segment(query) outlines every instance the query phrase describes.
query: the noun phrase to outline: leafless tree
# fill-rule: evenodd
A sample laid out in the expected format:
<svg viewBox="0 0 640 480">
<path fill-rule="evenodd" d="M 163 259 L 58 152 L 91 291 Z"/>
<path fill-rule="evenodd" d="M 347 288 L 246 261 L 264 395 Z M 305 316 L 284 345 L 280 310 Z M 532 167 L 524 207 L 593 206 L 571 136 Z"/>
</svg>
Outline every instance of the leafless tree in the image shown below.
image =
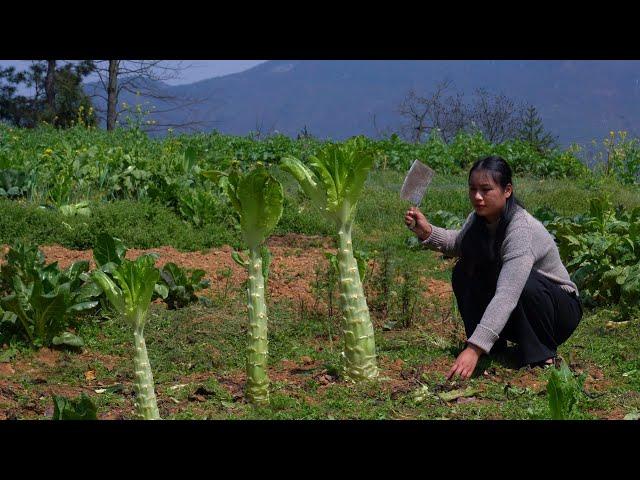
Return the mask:
<svg viewBox="0 0 640 480">
<path fill-rule="evenodd" d="M 475 127 L 482 132 L 486 139 L 492 143 L 501 143 L 507 140 L 517 137 L 519 131 L 522 126 L 522 107 L 517 105 L 514 101 L 503 94 L 493 95 L 483 88 L 480 88 L 475 91 L 475 100 L 471 107 L 469 116 Z"/>
<path fill-rule="evenodd" d="M 254 139 L 259 140 L 263 138 L 266 138 L 276 132 L 275 128 L 277 124 L 277 120 L 275 120 L 271 123 L 271 127 L 267 129 L 264 125 L 264 119 L 261 115 L 260 117 L 256 116 L 255 127 L 254 131 L 252 133 Z"/>
<path fill-rule="evenodd" d="M 171 95 L 159 83 L 180 78 L 182 72 L 191 66 L 181 62 L 171 65 L 162 60 L 98 60 L 93 63 L 102 89 L 92 92 L 94 96 L 102 98 L 106 104 L 106 110 L 96 109 L 106 115 L 106 122 L 107 130 L 113 130 L 122 111 L 118 106 L 118 101 L 124 91 L 158 103 L 162 107 L 153 111 L 155 116 L 178 110 L 184 110 L 191 112 L 191 107 L 203 104 L 208 98 L 199 98 Z M 200 126 L 208 122 L 197 120 L 188 120 L 174 124 L 164 123 L 157 123 L 148 126 L 148 130 L 170 127 L 184 128 Z"/>
<path fill-rule="evenodd" d="M 450 141 L 460 129 L 464 128 L 467 121 L 467 112 L 464 105 L 462 94 L 458 93 L 445 96 L 451 88 L 453 83 L 449 78 L 437 84 L 434 91 L 431 95 L 423 96 L 419 95 L 412 89 L 408 93 L 398 108 L 398 113 L 407 119 L 406 123 L 401 126 L 401 132 L 411 141 L 419 143 L 434 130 L 439 131 L 445 142 Z"/>
<path fill-rule="evenodd" d="M 463 94 L 452 90 L 452 82 L 448 79 L 437 84 L 432 94 L 424 96 L 419 95 L 413 90 L 409 91 L 398 109 L 399 113 L 407 120 L 401 127 L 401 131 L 407 139 L 416 143 L 420 142 L 434 130 L 438 131 L 445 142 L 450 142 L 459 131 L 480 131 L 489 142 L 498 143 L 517 137 L 522 124 L 522 107 L 503 94 L 492 94 L 483 88 L 475 89 L 473 101 L 469 104 L 464 102 Z"/>
</svg>

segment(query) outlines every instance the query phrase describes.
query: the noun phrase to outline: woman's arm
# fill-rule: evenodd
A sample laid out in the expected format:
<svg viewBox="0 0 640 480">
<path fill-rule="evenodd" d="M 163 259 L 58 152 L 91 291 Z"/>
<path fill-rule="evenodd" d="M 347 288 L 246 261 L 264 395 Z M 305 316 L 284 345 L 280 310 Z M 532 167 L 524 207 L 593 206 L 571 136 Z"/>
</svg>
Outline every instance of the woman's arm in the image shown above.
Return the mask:
<svg viewBox="0 0 640 480">
<path fill-rule="evenodd" d="M 463 235 L 470 226 L 473 219 L 473 211 L 467 218 L 461 229 L 456 230 L 443 228 L 435 226 L 431 226 L 431 231 L 429 236 L 422 240 L 422 244 L 426 247 L 433 250 L 439 251 L 448 256 L 455 257 L 460 256 L 460 243 Z"/>
</svg>

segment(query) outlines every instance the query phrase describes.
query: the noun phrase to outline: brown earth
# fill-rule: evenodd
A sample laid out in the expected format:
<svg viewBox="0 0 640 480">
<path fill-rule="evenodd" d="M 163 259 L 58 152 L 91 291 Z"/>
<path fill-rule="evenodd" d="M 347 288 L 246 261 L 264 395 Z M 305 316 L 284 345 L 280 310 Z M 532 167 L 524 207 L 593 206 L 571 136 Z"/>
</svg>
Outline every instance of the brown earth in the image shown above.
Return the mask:
<svg viewBox="0 0 640 480">
<path fill-rule="evenodd" d="M 314 281 L 316 268 L 327 268 L 326 251 L 335 252 L 331 239 L 291 234 L 280 237 L 271 237 L 267 243 L 272 255 L 268 288 L 269 294 L 273 301 L 296 299 L 296 303 L 303 301 L 307 305 L 314 305 L 314 299 L 310 285 Z M 210 287 L 199 294 L 211 297 L 223 295 L 226 289 L 228 295 L 234 296 L 240 292 L 241 286 L 247 277 L 246 270 L 235 263 L 231 257 L 232 247 L 225 246 L 201 252 L 181 252 L 170 246 L 147 249 L 131 249 L 127 251 L 126 258 L 135 260 L 140 254 L 155 253 L 161 255 L 155 265 L 162 267 L 167 263 L 172 262 L 183 268 L 194 269 L 203 269 L 206 273 L 205 278 L 211 281 Z M 92 269 L 96 267 L 92 259 L 92 250 L 73 250 L 54 245 L 40 247 L 48 263 L 56 261 L 61 268 L 66 268 L 74 262 L 81 260 L 89 260 Z"/>
<path fill-rule="evenodd" d="M 95 365 L 100 365 L 111 372 L 119 363 L 128 359 L 85 351 L 78 354 L 87 366 L 81 386 L 50 385 L 46 383 L 50 369 L 60 368 L 65 363 L 62 352 L 43 348 L 28 361 L 20 359 L 0 364 L 0 419 L 50 417 L 52 413 L 51 402 L 44 408 L 40 400 L 53 394 L 75 397 L 83 392 L 90 395 L 104 384 L 96 374 Z M 324 309 L 325 305 L 314 297 L 311 286 L 316 276 L 316 270 L 328 268 L 325 252 L 335 253 L 332 239 L 289 234 L 281 237 L 271 237 L 268 242 L 272 257 L 268 288 L 271 300 L 304 302 L 308 309 L 314 305 Z M 158 267 L 171 261 L 184 268 L 204 270 L 212 286 L 200 293 L 214 298 L 225 293 L 231 296 L 242 294 L 241 286 L 246 278 L 246 271 L 231 259 L 232 247 L 225 246 L 201 252 L 181 252 L 172 247 L 165 246 L 146 250 L 130 249 L 126 257 L 132 259 L 141 254 L 153 252 L 159 253 Z M 321 363 L 308 357 L 283 361 L 269 367 L 270 382 L 284 384 L 286 393 L 310 404 L 321 402 L 329 386 L 342 381 L 330 375 Z M 464 333 L 449 317 L 452 292 L 449 282 L 423 277 L 419 281 L 427 306 L 419 313 L 426 317 L 412 328 L 447 340 L 464 340 Z M 381 376 L 380 388 L 394 398 L 403 396 L 419 387 L 422 377 L 443 378 L 451 365 L 453 359 L 444 356 L 422 365 L 408 367 L 401 359 L 391 359 L 381 354 L 379 361 Z M 231 396 L 234 402 L 244 403 L 245 374 L 241 371 L 219 375 L 213 373 L 198 373 L 175 380 L 177 385 L 191 386 L 195 391 L 185 400 L 179 401 L 174 398 L 170 385 L 157 385 L 159 406 L 165 415 L 179 412 L 183 401 L 194 403 L 203 402 L 208 394 L 205 388 L 195 387 L 213 377 Z M 547 387 L 536 371 L 524 369 L 500 373 L 484 372 L 492 380 L 522 388 L 528 387 L 535 392 L 541 392 Z M 49 263 L 57 260 L 60 267 L 65 268 L 79 260 L 89 260 L 93 269 L 92 250 L 79 251 L 53 245 L 40 247 Z M 597 367 L 588 366 L 585 386 L 588 391 L 601 392 L 611 384 Z M 133 418 L 132 404 L 127 406 L 111 408 L 99 417 L 106 419 Z M 624 412 L 620 409 L 609 412 L 592 412 L 602 418 L 623 418 Z M 305 392 L 305 384 L 312 379 L 319 384 L 315 399 Z M 384 332 L 387 339 L 402 339 L 406 332 L 400 331 Z M 132 389 L 131 382 L 121 378 L 124 391 L 129 395 Z M 458 403 L 485 401 L 472 397 L 460 399 Z M 204 316 L 194 321 L 217 321 L 216 316 Z M 314 347 L 319 351 L 326 347 L 325 338 Z M 30 387 L 23 387 L 21 380 L 29 377 Z M 340 341 L 336 335 L 334 341 L 337 349 Z M 377 265 L 370 263 L 374 271 Z M 0 249 L 6 254 L 7 247 Z M 230 272 L 227 280 L 225 272 Z"/>
<path fill-rule="evenodd" d="M 292 301 L 297 305 L 303 304 L 308 309 L 314 307 L 325 310 L 326 306 L 324 299 L 315 297 L 312 286 L 316 278 L 316 272 L 325 271 L 328 267 L 328 261 L 325 256 L 325 252 L 337 253 L 332 239 L 325 237 L 288 234 L 280 237 L 270 237 L 267 243 L 272 257 L 269 275 L 268 294 L 273 302 Z M 173 247 L 167 246 L 149 249 L 129 249 L 125 258 L 134 259 L 143 254 L 156 252 L 160 256 L 156 264 L 159 268 L 170 262 L 187 269 L 201 269 L 205 271 L 205 279 L 210 280 L 210 287 L 199 293 L 212 298 L 219 298 L 223 295 L 233 296 L 244 293 L 242 286 L 247 277 L 246 270 L 233 261 L 231 254 L 233 250 L 229 245 L 200 252 L 181 252 Z M 72 250 L 56 245 L 40 246 L 47 263 L 57 261 L 60 268 L 66 268 L 76 261 L 89 260 L 92 269 L 96 267 L 92 259 L 92 250 Z M 452 294 L 450 283 L 421 276 L 419 283 L 423 291 L 423 297 L 434 299 L 439 303 L 448 302 Z M 377 265 L 371 260 L 372 273 L 376 271 Z"/>
</svg>

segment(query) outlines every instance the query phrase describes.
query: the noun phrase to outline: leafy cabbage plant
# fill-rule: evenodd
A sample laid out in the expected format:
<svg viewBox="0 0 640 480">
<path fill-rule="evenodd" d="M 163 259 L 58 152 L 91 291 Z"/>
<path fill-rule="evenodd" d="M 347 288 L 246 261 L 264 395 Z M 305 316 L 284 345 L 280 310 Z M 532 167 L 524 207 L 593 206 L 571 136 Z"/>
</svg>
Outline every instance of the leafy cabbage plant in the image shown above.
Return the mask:
<svg viewBox="0 0 640 480">
<path fill-rule="evenodd" d="M 0 300 L 3 311 L 0 317 L 0 339 L 7 339 L 17 334 L 27 338 L 35 347 L 58 345 L 64 345 L 77 348 L 83 346 L 82 339 L 66 330 L 77 316 L 94 308 L 98 303 L 97 297 L 100 293 L 89 279 L 89 261 L 77 261 L 63 271 L 59 269 L 57 262 L 45 265 L 44 255 L 36 246 L 17 242 L 9 250 L 6 256 L 6 263 L 0 267 L 0 292 L 7 293 Z"/>
<path fill-rule="evenodd" d="M 269 403 L 269 380 L 267 374 L 268 341 L 267 336 L 267 311 L 265 299 L 265 287 L 270 255 L 264 243 L 277 224 L 282 214 L 284 197 L 282 185 L 261 164 L 245 175 L 234 171 L 227 175 L 211 171 L 202 174 L 214 180 L 222 178 L 223 187 L 232 205 L 240 217 L 240 225 L 243 239 L 249 250 L 249 258 L 244 261 L 236 251 L 232 256 L 235 261 L 248 270 L 248 296 L 247 303 L 249 320 L 246 359 L 246 368 L 247 376 L 246 395 L 250 402 L 259 405 Z"/>
<path fill-rule="evenodd" d="M 329 145 L 318 151 L 315 156 L 309 156 L 308 166 L 296 158 L 288 156 L 281 160 L 281 168 L 293 175 L 309 198 L 322 212 L 327 219 L 336 226 L 338 245 L 338 265 L 340 281 L 340 299 L 344 313 L 343 320 L 344 346 L 343 357 L 346 376 L 356 381 L 375 378 L 378 374 L 373 326 L 369 316 L 369 312 L 352 246 L 352 230 L 357 204 L 369 172 L 376 156 L 367 149 L 363 137 L 355 137 L 341 144 Z"/>
<path fill-rule="evenodd" d="M 143 332 L 147 313 L 155 287 L 160 275 L 158 270 L 155 266 L 155 257 L 151 255 L 142 255 L 134 261 L 125 260 L 114 268 L 111 272 L 115 282 L 103 271 L 98 269 L 93 272 L 93 279 L 105 293 L 109 301 L 133 329 L 134 339 L 134 368 L 135 372 L 134 387 L 136 395 L 135 407 L 137 416 L 141 419 L 151 420 L 160 418 L 155 394 L 153 376 L 147 353 Z"/>
</svg>

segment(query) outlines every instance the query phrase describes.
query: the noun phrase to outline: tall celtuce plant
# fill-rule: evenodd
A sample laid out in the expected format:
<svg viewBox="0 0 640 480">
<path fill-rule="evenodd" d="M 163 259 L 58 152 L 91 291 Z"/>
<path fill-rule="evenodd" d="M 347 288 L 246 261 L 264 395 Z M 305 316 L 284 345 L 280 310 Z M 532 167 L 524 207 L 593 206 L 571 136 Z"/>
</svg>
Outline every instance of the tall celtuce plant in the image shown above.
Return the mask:
<svg viewBox="0 0 640 480">
<path fill-rule="evenodd" d="M 268 318 L 265 297 L 265 287 L 270 255 L 264 243 L 282 215 L 284 199 L 282 185 L 260 164 L 247 174 L 241 175 L 234 172 L 222 178 L 223 187 L 239 217 L 243 239 L 249 249 L 249 259 L 245 261 L 234 251 L 233 259 L 248 270 L 248 298 L 247 303 L 249 320 L 246 359 L 246 371 L 247 375 L 246 396 L 251 403 L 258 405 L 269 404 L 269 382 L 267 371 L 268 346 L 267 329 Z M 210 171 L 202 174 L 211 179 L 219 180 L 222 173 Z"/>
<path fill-rule="evenodd" d="M 376 359 L 374 331 L 352 247 L 352 229 L 357 203 L 374 160 L 374 154 L 367 150 L 362 137 L 356 137 L 340 145 L 331 145 L 322 149 L 314 156 L 309 156 L 308 167 L 298 159 L 291 157 L 284 157 L 281 161 L 281 168 L 293 175 L 311 200 L 336 227 L 338 244 L 338 265 L 340 280 L 340 298 L 344 314 L 343 319 L 344 345 L 343 357 L 346 376 L 356 381 L 375 378 L 378 374 Z"/>
<path fill-rule="evenodd" d="M 103 271 L 97 270 L 93 272 L 93 279 L 105 293 L 110 302 L 118 312 L 123 316 L 133 329 L 134 337 L 134 367 L 135 371 L 134 388 L 136 394 L 135 407 L 137 416 L 141 419 L 150 420 L 160 419 L 154 387 L 154 383 L 143 333 L 146 314 L 149 307 L 156 283 L 160 275 L 158 270 L 155 266 L 155 258 L 150 255 L 144 255 L 139 257 L 134 261 L 125 260 L 111 272 L 118 285 Z"/>
</svg>

